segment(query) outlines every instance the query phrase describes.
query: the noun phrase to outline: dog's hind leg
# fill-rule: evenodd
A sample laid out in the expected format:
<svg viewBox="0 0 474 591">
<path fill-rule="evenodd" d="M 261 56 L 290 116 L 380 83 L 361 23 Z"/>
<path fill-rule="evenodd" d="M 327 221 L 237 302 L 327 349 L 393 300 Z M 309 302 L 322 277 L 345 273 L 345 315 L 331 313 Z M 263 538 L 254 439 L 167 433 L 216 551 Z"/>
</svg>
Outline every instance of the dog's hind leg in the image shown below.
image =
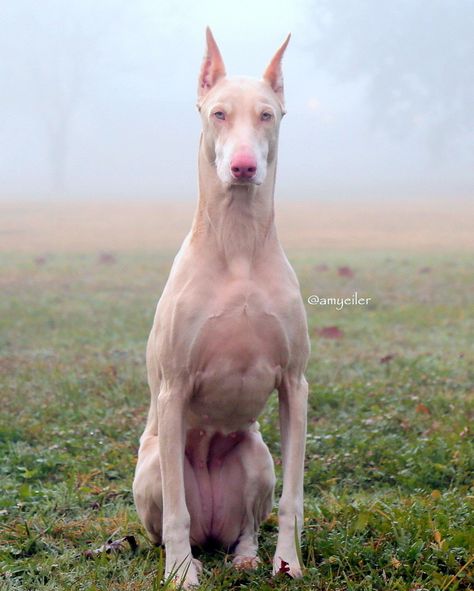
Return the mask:
<svg viewBox="0 0 474 591">
<path fill-rule="evenodd" d="M 163 518 L 163 495 L 158 436 L 146 433 L 142 436 L 133 486 L 133 492 L 136 508 L 141 521 L 151 541 L 155 544 L 162 544 Z M 187 458 L 184 458 L 184 475 L 187 505 L 191 516 L 190 541 L 191 545 L 204 545 L 207 539 L 200 501 L 198 488 L 194 472 Z M 202 570 L 202 566 L 199 560 L 192 558 L 192 562 L 198 573 Z"/>
<path fill-rule="evenodd" d="M 161 473 L 159 458 L 158 436 L 154 435 L 145 432 L 141 439 L 133 487 L 134 500 L 138 514 L 152 542 L 156 544 L 162 544 L 162 527 L 163 507 Z"/>
<path fill-rule="evenodd" d="M 241 449 L 241 459 L 245 475 L 244 497 L 245 507 L 245 514 L 240 536 L 234 551 L 233 564 L 236 568 L 242 569 L 255 568 L 259 561 L 257 556 L 258 542 L 257 538 L 259 525 L 268 517 L 272 509 L 275 481 L 274 467 L 271 455 L 259 432 L 251 434 Z"/>
</svg>

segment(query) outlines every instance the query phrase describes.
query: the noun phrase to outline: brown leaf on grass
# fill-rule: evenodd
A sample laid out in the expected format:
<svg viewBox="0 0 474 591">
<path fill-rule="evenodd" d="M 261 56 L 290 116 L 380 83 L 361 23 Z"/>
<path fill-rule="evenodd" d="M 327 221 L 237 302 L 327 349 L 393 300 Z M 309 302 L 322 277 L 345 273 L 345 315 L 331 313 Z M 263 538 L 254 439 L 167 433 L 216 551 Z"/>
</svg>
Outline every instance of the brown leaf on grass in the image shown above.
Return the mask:
<svg viewBox="0 0 474 591">
<path fill-rule="evenodd" d="M 392 566 L 396 569 L 400 568 L 401 564 L 401 563 L 396 557 L 392 557 L 391 562 L 390 562 Z"/>
<path fill-rule="evenodd" d="M 383 364 L 387 364 L 391 362 L 395 357 L 395 355 L 393 354 L 388 354 L 380 358 L 380 363 Z"/>
<path fill-rule="evenodd" d="M 354 273 L 352 269 L 348 266 L 343 266 L 338 268 L 338 275 L 342 277 L 353 277 L 354 275 Z"/>
<path fill-rule="evenodd" d="M 98 260 L 99 264 L 103 264 L 108 265 L 116 263 L 117 258 L 116 257 L 113 253 L 107 252 L 103 252 L 99 254 L 99 258 Z"/>
<path fill-rule="evenodd" d="M 39 255 L 34 258 L 34 261 L 36 265 L 40 266 L 44 265 L 47 261 L 47 257 L 43 255 Z"/>
<path fill-rule="evenodd" d="M 422 403 L 419 403 L 416 407 L 416 412 L 422 414 L 430 414 L 430 411 L 428 407 Z"/>
<path fill-rule="evenodd" d="M 344 334 L 344 332 L 336 326 L 327 326 L 329 327 L 324 327 L 318 330 L 317 332 L 321 337 L 329 339 L 339 339 L 343 338 Z"/>
<path fill-rule="evenodd" d="M 88 486 L 93 479 L 100 474 L 101 474 L 101 470 L 95 469 L 90 472 L 85 474 L 83 473 L 78 473 L 76 476 L 76 486 L 77 488 L 81 488 L 85 486 Z"/>
<path fill-rule="evenodd" d="M 280 558 L 281 565 L 280 566 L 278 572 L 278 574 L 287 574 L 290 572 L 289 563 Z"/>
<path fill-rule="evenodd" d="M 98 548 L 93 550 L 86 550 L 83 555 L 87 558 L 92 559 L 100 555 L 105 554 L 117 553 L 124 550 L 124 544 L 128 543 L 132 552 L 135 552 L 138 546 L 135 536 L 131 535 L 127 535 L 123 537 L 115 540 L 110 539 L 104 544 Z"/>
</svg>

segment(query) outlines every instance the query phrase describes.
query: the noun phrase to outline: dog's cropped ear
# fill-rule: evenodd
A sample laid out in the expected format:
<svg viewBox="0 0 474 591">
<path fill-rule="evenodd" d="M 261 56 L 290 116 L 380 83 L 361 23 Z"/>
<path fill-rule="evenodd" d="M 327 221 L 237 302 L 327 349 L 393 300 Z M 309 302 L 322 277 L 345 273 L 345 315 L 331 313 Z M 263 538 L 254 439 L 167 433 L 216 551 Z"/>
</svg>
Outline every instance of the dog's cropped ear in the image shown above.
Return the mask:
<svg viewBox="0 0 474 591">
<path fill-rule="evenodd" d="M 271 87 L 278 97 L 284 109 L 284 89 L 282 69 L 281 65 L 283 56 L 292 34 L 288 34 L 287 38 L 277 51 L 263 74 L 263 78 Z"/>
<path fill-rule="evenodd" d="M 206 39 L 207 45 L 201 68 L 198 84 L 198 107 L 211 88 L 215 85 L 217 81 L 226 75 L 225 66 L 216 42 L 209 27 L 206 27 Z"/>
</svg>

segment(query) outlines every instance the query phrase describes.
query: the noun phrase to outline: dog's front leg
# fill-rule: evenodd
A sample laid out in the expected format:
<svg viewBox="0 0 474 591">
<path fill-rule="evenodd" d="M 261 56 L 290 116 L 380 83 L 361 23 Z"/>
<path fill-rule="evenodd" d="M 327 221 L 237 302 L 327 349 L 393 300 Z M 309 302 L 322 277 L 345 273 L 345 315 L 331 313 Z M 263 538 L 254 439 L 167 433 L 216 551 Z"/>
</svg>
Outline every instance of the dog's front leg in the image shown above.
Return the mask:
<svg viewBox="0 0 474 591">
<path fill-rule="evenodd" d="M 163 496 L 163 541 L 166 553 L 166 564 L 165 577 L 172 575 L 177 582 L 182 582 L 185 589 L 198 584 L 198 561 L 193 561 L 190 544 L 190 517 L 185 498 L 184 471 L 185 436 L 184 412 L 185 398 L 183 390 L 173 387 L 161 390 L 157 400 L 158 410 L 158 434 Z"/>
<path fill-rule="evenodd" d="M 296 545 L 296 538 L 300 541 L 303 522 L 303 487 L 307 412 L 308 385 L 303 375 L 296 378 L 289 377 L 283 380 L 279 392 L 279 402 L 280 424 L 283 470 L 283 490 L 279 505 L 279 529 L 278 540 L 273 565 L 273 573 L 287 572 L 294 577 L 302 577 L 302 566 L 299 562 Z"/>
</svg>

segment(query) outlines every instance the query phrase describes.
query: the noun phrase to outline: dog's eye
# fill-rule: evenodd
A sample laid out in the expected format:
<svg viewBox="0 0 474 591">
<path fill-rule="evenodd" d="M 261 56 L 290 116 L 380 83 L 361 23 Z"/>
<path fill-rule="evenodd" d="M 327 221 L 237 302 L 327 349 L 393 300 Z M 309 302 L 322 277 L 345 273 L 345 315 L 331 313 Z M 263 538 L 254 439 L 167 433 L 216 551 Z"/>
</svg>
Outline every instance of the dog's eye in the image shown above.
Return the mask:
<svg viewBox="0 0 474 591">
<path fill-rule="evenodd" d="M 260 117 L 261 121 L 270 121 L 273 117 L 273 115 L 269 112 L 263 112 Z"/>
<path fill-rule="evenodd" d="M 214 117 L 220 120 L 225 120 L 225 113 L 222 111 L 217 111 L 215 112 L 214 113 Z"/>
</svg>

